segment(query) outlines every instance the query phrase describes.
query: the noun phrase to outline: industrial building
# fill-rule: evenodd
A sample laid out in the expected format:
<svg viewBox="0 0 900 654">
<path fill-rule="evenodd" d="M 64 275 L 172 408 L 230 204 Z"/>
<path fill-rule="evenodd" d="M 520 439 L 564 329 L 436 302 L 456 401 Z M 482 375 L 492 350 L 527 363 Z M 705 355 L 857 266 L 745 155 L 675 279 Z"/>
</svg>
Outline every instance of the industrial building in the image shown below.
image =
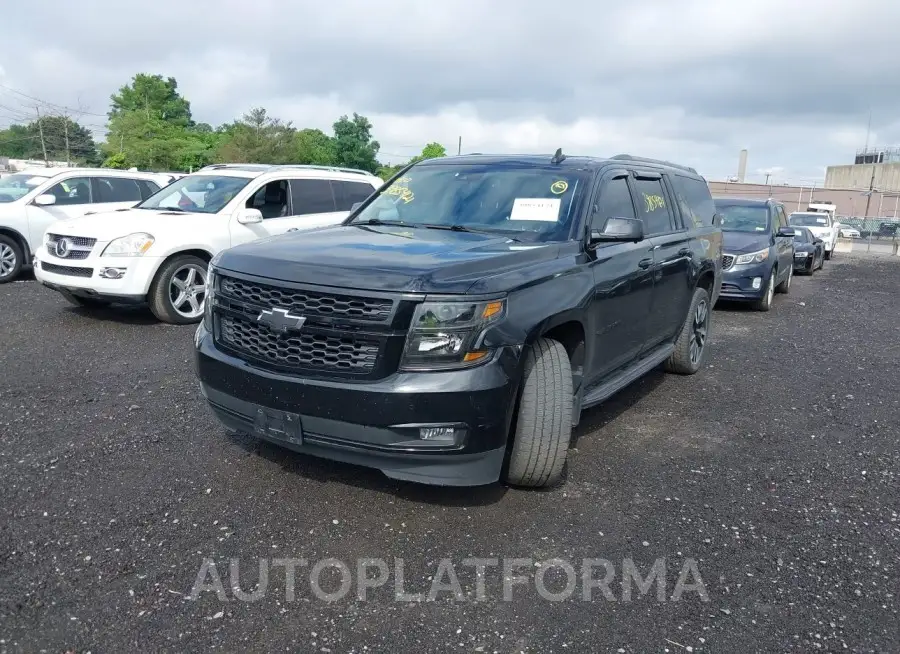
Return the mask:
<svg viewBox="0 0 900 654">
<path fill-rule="evenodd" d="M 857 151 L 853 164 L 829 166 L 826 171 L 825 187 L 830 189 L 851 188 L 866 190 L 872 188 L 882 191 L 896 193 L 900 192 L 900 147 L 867 147 Z"/>
</svg>

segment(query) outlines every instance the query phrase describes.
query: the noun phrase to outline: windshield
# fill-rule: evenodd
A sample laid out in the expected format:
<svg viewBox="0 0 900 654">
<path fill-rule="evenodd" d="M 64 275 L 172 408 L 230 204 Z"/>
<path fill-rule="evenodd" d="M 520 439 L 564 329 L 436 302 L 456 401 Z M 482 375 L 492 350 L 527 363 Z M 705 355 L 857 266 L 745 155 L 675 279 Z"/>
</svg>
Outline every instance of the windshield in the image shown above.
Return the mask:
<svg viewBox="0 0 900 654">
<path fill-rule="evenodd" d="M 217 213 L 249 182 L 251 178 L 213 175 L 189 175 L 178 180 L 162 189 L 137 206 L 136 209 L 161 209 L 210 214 Z"/>
<path fill-rule="evenodd" d="M 794 241 L 797 243 L 806 244 L 811 242 L 807 236 L 808 232 L 806 229 L 796 229 L 795 232 Z"/>
<path fill-rule="evenodd" d="M 351 221 L 355 224 L 370 222 L 399 223 L 410 227 L 423 226 L 505 234 L 534 241 L 566 240 L 576 216 L 578 202 L 586 189 L 589 172 L 549 165 L 545 167 L 512 162 L 483 164 L 436 164 L 415 166 L 396 179 L 356 216 Z"/>
<path fill-rule="evenodd" d="M 32 174 L 13 174 L 0 179 L 0 203 L 10 203 L 22 197 L 48 179 L 47 177 L 39 176 Z"/>
<path fill-rule="evenodd" d="M 768 208 L 764 205 L 752 206 L 736 205 L 717 205 L 718 212 L 723 216 L 722 231 L 748 232 L 764 232 L 768 230 L 769 216 Z"/>
<path fill-rule="evenodd" d="M 829 217 L 827 214 L 815 213 L 792 213 L 789 219 L 791 225 L 803 226 L 824 227 L 829 226 Z"/>
</svg>

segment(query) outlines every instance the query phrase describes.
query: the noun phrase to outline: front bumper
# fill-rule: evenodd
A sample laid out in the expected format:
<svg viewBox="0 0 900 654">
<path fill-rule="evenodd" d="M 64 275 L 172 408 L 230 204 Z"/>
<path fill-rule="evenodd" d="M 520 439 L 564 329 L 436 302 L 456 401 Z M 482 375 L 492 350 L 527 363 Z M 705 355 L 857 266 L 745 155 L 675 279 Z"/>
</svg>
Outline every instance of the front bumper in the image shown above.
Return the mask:
<svg viewBox="0 0 900 654">
<path fill-rule="evenodd" d="M 812 270 L 815 259 L 815 253 L 806 253 L 804 252 L 802 257 L 798 257 L 796 252 L 793 259 L 793 267 L 795 271 L 808 272 Z"/>
<path fill-rule="evenodd" d="M 380 469 L 387 477 L 439 485 L 472 486 L 496 483 L 501 473 L 515 403 L 520 350 L 513 347 L 503 348 L 491 362 L 469 370 L 441 372 L 397 373 L 376 382 L 321 381 L 257 368 L 216 348 L 211 334 L 201 324 L 195 336 L 195 362 L 201 390 L 218 420 L 230 429 L 254 435 L 304 454 Z M 457 426 L 457 434 L 453 443 L 430 442 L 419 438 L 419 428 L 426 425 Z"/>
<path fill-rule="evenodd" d="M 158 257 L 107 257 L 91 256 L 83 260 L 63 259 L 50 255 L 42 245 L 34 255 L 34 274 L 37 280 L 44 285 L 55 290 L 67 291 L 77 296 L 99 298 L 122 302 L 141 302 L 145 299 L 151 282 L 163 259 Z M 101 277 L 101 271 L 110 268 L 121 270 L 121 277 L 114 279 Z"/>
<path fill-rule="evenodd" d="M 772 267 L 767 261 L 759 264 L 743 265 L 734 265 L 722 273 L 722 282 L 720 298 L 726 300 L 753 301 L 761 299 L 765 295 L 767 282 L 771 273 Z M 754 279 L 759 279 L 758 287 L 754 288 Z"/>
</svg>

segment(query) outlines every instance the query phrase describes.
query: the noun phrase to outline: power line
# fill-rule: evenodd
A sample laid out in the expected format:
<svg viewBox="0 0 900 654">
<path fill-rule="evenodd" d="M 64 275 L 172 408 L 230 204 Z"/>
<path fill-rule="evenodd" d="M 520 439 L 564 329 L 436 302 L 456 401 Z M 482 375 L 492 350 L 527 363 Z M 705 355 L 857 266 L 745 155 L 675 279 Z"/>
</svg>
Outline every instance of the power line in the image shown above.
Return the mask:
<svg viewBox="0 0 900 654">
<path fill-rule="evenodd" d="M 35 97 L 8 86 L 0 84 L 0 88 L 4 89 L 18 95 L 33 101 L 38 102 L 47 107 L 55 108 L 55 110 L 83 115 L 87 115 L 99 117 L 107 117 L 107 114 L 99 114 L 54 103 Z"/>
</svg>

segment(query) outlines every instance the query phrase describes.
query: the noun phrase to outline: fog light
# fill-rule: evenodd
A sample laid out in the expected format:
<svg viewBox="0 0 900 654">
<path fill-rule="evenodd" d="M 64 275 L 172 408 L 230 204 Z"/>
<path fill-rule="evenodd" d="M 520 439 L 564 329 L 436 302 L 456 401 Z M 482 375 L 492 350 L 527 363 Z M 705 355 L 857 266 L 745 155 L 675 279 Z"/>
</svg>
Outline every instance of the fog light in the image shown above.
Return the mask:
<svg viewBox="0 0 900 654">
<path fill-rule="evenodd" d="M 757 290 L 761 288 L 762 281 L 762 277 L 755 277 L 752 281 L 752 289 Z"/>
<path fill-rule="evenodd" d="M 424 427 L 419 429 L 419 436 L 422 440 L 435 441 L 441 441 L 454 442 L 454 438 L 456 430 L 455 427 L 450 426 L 448 427 Z"/>
<path fill-rule="evenodd" d="M 127 269 L 125 268 L 108 267 L 100 269 L 99 276 L 102 278 L 115 280 L 123 277 Z"/>
</svg>

